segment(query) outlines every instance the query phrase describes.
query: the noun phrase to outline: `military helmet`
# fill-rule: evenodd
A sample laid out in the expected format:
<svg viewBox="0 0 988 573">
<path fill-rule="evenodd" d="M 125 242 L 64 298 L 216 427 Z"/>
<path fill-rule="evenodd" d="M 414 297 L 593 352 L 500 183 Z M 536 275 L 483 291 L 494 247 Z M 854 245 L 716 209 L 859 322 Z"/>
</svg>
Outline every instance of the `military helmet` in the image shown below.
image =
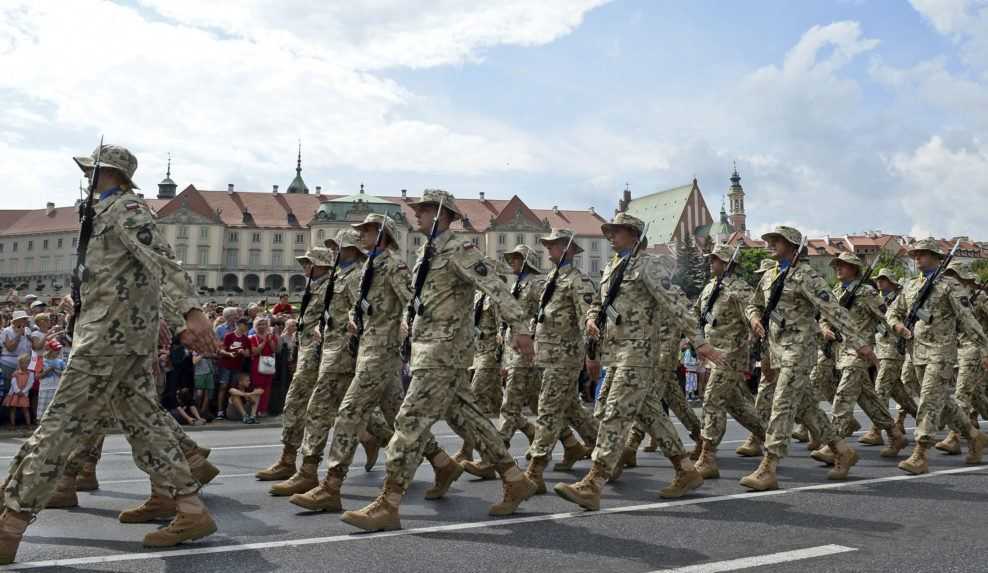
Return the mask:
<svg viewBox="0 0 988 573">
<path fill-rule="evenodd" d="M 114 145 L 103 144 L 101 154 L 99 146 L 90 156 L 78 156 L 73 158 L 82 171 L 88 175 L 93 169 L 98 154 L 101 168 L 114 169 L 123 175 L 133 189 L 139 189 L 132 179 L 138 166 L 137 159 L 130 151 L 123 147 Z"/>
</svg>

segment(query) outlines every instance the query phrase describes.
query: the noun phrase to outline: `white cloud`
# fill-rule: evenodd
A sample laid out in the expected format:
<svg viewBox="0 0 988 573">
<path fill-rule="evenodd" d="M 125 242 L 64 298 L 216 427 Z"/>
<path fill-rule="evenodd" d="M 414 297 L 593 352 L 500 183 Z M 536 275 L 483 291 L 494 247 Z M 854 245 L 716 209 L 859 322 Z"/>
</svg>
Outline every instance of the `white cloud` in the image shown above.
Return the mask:
<svg viewBox="0 0 988 573">
<path fill-rule="evenodd" d="M 913 8 L 928 18 L 938 32 L 945 34 L 954 33 L 964 26 L 970 2 L 966 0 L 909 0 Z"/>
<path fill-rule="evenodd" d="M 939 33 L 949 36 L 960 46 L 962 57 L 970 67 L 983 71 L 988 70 L 988 0 L 910 0 L 913 7 L 931 22 L 933 26 Z"/>
</svg>

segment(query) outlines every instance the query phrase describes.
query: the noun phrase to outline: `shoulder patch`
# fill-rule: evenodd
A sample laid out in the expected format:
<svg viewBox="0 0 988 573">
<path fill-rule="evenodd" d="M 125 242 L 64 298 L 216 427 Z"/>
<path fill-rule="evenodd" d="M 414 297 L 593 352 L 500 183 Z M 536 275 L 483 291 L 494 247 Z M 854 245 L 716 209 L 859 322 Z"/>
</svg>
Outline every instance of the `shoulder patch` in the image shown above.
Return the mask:
<svg viewBox="0 0 988 573">
<path fill-rule="evenodd" d="M 148 226 L 145 226 L 138 230 L 136 237 L 137 237 L 138 241 L 145 245 L 150 245 L 152 242 L 152 234 Z"/>
<path fill-rule="evenodd" d="M 586 293 L 583 295 L 583 299 L 586 304 L 592 304 L 593 298 L 592 294 Z"/>
<path fill-rule="evenodd" d="M 487 267 L 482 260 L 474 265 L 473 271 L 480 276 L 483 277 L 487 276 L 488 272 Z"/>
<path fill-rule="evenodd" d="M 825 302 L 829 302 L 831 298 L 829 293 L 826 291 L 821 291 L 817 293 L 818 298 L 819 298 Z"/>
<path fill-rule="evenodd" d="M 408 265 L 403 261 L 399 261 L 396 266 L 396 268 L 400 270 L 404 270 L 408 268 Z"/>
</svg>

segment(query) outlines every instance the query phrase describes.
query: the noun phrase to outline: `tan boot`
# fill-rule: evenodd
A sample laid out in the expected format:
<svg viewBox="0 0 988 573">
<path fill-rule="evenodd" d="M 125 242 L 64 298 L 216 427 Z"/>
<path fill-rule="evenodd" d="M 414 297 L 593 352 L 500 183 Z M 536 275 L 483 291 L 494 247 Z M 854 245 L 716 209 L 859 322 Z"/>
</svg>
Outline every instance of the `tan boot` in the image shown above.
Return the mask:
<svg viewBox="0 0 988 573">
<path fill-rule="evenodd" d="M 143 543 L 145 547 L 154 548 L 172 547 L 184 542 L 197 540 L 209 536 L 217 531 L 216 525 L 209 512 L 195 513 L 187 513 L 179 512 L 171 523 L 166 527 L 145 535 Z"/>
<path fill-rule="evenodd" d="M 341 518 L 343 522 L 366 531 L 384 531 L 401 529 L 399 510 L 403 489 L 395 482 L 388 480 L 377 498 L 367 506 L 359 510 L 344 512 Z"/>
<path fill-rule="evenodd" d="M 691 435 L 691 437 L 694 441 L 694 447 L 689 456 L 690 460 L 694 461 L 698 461 L 702 453 L 703 441 L 702 437 L 695 435 Z"/>
<path fill-rule="evenodd" d="M 808 442 L 810 438 L 808 432 L 804 427 L 800 425 L 794 429 L 791 435 L 792 439 L 802 443 Z"/>
<path fill-rule="evenodd" d="M 536 484 L 536 494 L 541 495 L 547 493 L 547 488 L 544 479 L 543 474 L 547 464 L 547 458 L 543 457 L 531 459 L 525 473 L 526 477 L 532 482 Z"/>
<path fill-rule="evenodd" d="M 581 480 L 573 484 L 560 483 L 555 485 L 554 490 L 557 495 L 568 501 L 588 510 L 599 510 L 602 486 L 607 477 L 607 472 L 604 466 L 598 462 L 593 462 L 589 471 Z"/>
<path fill-rule="evenodd" d="M 774 490 L 779 488 L 776 472 L 777 470 L 778 458 L 770 453 L 766 453 L 763 457 L 760 465 L 753 473 L 746 476 L 740 480 L 740 485 L 756 491 L 761 491 Z"/>
<path fill-rule="evenodd" d="M 927 446 L 919 443 L 916 443 L 910 457 L 898 464 L 898 468 L 909 473 L 916 475 L 924 474 L 929 472 L 927 453 Z"/>
<path fill-rule="evenodd" d="M 63 476 L 57 480 L 55 491 L 46 504 L 46 509 L 60 509 L 73 508 L 78 506 L 78 498 L 76 492 L 76 478 L 73 476 Z"/>
<path fill-rule="evenodd" d="M 296 463 L 297 450 L 285 447 L 279 460 L 268 468 L 258 471 L 255 475 L 258 480 L 263 481 L 277 481 L 286 480 L 292 476 L 296 470 Z"/>
<path fill-rule="evenodd" d="M 889 438 L 889 445 L 883 448 L 880 452 L 880 456 L 884 458 L 896 458 L 902 450 L 908 445 L 908 441 L 904 433 L 900 431 L 897 425 L 894 424 L 886 431 Z"/>
<path fill-rule="evenodd" d="M 819 440 L 815 437 L 811 435 L 810 440 L 807 444 L 807 449 L 811 452 L 819 449 L 825 445 Z"/>
<path fill-rule="evenodd" d="M 310 511 L 321 511 L 337 513 L 342 511 L 341 491 L 342 477 L 339 473 L 331 470 L 327 474 L 326 478 L 315 487 L 304 493 L 297 493 L 291 496 L 289 502 Z"/>
<path fill-rule="evenodd" d="M 172 519 L 176 516 L 177 510 L 176 502 L 173 498 L 153 494 L 139 506 L 122 511 L 118 517 L 120 522 L 126 524 L 132 524 L 147 523 L 162 519 Z"/>
<path fill-rule="evenodd" d="M 220 470 L 203 457 L 196 455 L 188 459 L 191 475 L 203 486 L 207 485 L 220 474 Z"/>
<path fill-rule="evenodd" d="M 626 446 L 619 460 L 607 481 L 610 482 L 615 482 L 619 480 L 622 475 L 625 468 L 630 468 L 637 467 L 637 450 Z"/>
<path fill-rule="evenodd" d="M 749 434 L 745 442 L 735 450 L 736 454 L 743 457 L 756 457 L 762 455 L 762 448 L 761 446 L 762 442 L 752 434 Z"/>
<path fill-rule="evenodd" d="M 0 565 L 8 565 L 15 561 L 17 551 L 26 529 L 32 520 L 32 516 L 30 512 L 15 512 L 9 509 L 5 509 L 0 517 Z"/>
<path fill-rule="evenodd" d="M 696 469 L 704 479 L 715 479 L 720 477 L 718 464 L 716 458 L 716 449 L 709 440 L 704 440 L 700 458 L 696 465 Z"/>
<path fill-rule="evenodd" d="M 489 507 L 489 516 L 502 516 L 513 515 L 520 504 L 537 493 L 538 487 L 536 483 L 531 481 L 513 462 L 497 469 L 502 478 L 503 492 L 502 501 Z"/>
<path fill-rule="evenodd" d="M 368 435 L 365 439 L 361 439 L 361 443 L 365 451 L 366 460 L 364 466 L 365 471 L 369 472 L 373 469 L 377 462 L 379 457 L 381 447 L 376 438 L 368 434 Z"/>
<path fill-rule="evenodd" d="M 99 489 L 99 483 L 96 474 L 96 463 L 84 463 L 77 477 L 76 484 L 76 492 L 84 492 L 95 491 Z"/>
<path fill-rule="evenodd" d="M 703 478 L 693 465 L 692 461 L 685 457 L 677 456 L 670 459 L 675 469 L 675 476 L 673 481 L 659 492 L 659 497 L 665 499 L 673 499 L 683 497 L 703 484 Z"/>
<path fill-rule="evenodd" d="M 554 466 L 553 471 L 568 471 L 572 470 L 575 463 L 586 458 L 590 452 L 584 446 L 574 439 L 574 442 L 568 445 L 564 445 L 564 454 L 563 459 Z"/>
<path fill-rule="evenodd" d="M 440 499 L 445 495 L 451 486 L 462 474 L 464 470 L 461 464 L 457 463 L 447 455 L 444 451 L 441 450 L 429 460 L 435 472 L 435 481 L 434 486 L 425 492 L 425 499 L 430 500 Z"/>
<path fill-rule="evenodd" d="M 643 451 L 648 452 L 656 452 L 658 449 L 658 445 L 657 440 L 654 436 L 650 436 L 650 440 L 648 444 L 643 448 Z"/>
<path fill-rule="evenodd" d="M 950 431 L 945 439 L 935 444 L 935 448 L 949 455 L 959 455 L 961 452 L 961 448 L 959 435 L 955 431 Z"/>
<path fill-rule="evenodd" d="M 319 458 L 313 456 L 304 458 L 303 463 L 299 469 L 292 477 L 285 481 L 273 485 L 269 491 L 270 495 L 275 496 L 289 496 L 307 492 L 319 485 L 318 474 L 317 476 Z"/>
<path fill-rule="evenodd" d="M 207 447 L 201 445 L 196 448 L 197 453 L 205 459 L 208 459 L 211 453 L 211 449 Z"/>
<path fill-rule="evenodd" d="M 884 445 L 884 441 L 882 437 L 880 429 L 873 424 L 872 427 L 865 433 L 859 437 L 858 442 L 859 443 L 865 446 L 880 446 Z"/>
<path fill-rule="evenodd" d="M 905 427 L 905 421 L 908 414 L 904 411 L 898 413 L 895 421 L 895 425 L 904 436 L 906 434 Z"/>
<path fill-rule="evenodd" d="M 476 477 L 486 480 L 492 480 L 497 478 L 495 469 L 493 465 L 482 461 L 465 461 L 460 464 L 465 472 Z"/>
<path fill-rule="evenodd" d="M 473 448 L 470 448 L 464 443 L 460 450 L 459 450 L 452 456 L 452 460 L 458 464 L 460 464 L 465 461 L 473 461 Z"/>
<path fill-rule="evenodd" d="M 834 468 L 828 472 L 828 479 L 836 481 L 846 480 L 849 474 L 850 468 L 858 462 L 859 457 L 856 451 L 848 445 L 843 440 L 836 443 L 830 448 L 834 453 Z"/>
<path fill-rule="evenodd" d="M 811 456 L 813 459 L 826 465 L 834 465 L 835 455 L 832 449 L 828 445 L 811 452 Z"/>
<path fill-rule="evenodd" d="M 969 450 L 964 462 L 971 465 L 976 465 L 981 464 L 985 448 L 988 444 L 988 436 L 976 429 L 972 429 L 972 435 L 969 439 Z"/>
</svg>

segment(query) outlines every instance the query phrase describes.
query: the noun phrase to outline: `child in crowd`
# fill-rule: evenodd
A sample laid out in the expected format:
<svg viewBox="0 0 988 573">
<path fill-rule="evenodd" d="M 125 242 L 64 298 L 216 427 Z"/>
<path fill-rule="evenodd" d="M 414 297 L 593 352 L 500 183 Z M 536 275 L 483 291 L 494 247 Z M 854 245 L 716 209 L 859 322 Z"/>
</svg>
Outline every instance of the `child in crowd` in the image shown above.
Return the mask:
<svg viewBox="0 0 988 573">
<path fill-rule="evenodd" d="M 224 337 L 223 346 L 219 353 L 220 357 L 219 387 L 217 403 L 217 419 L 224 419 L 227 406 L 227 397 L 228 389 L 235 387 L 240 373 L 249 371 L 250 343 L 248 335 L 249 321 L 245 319 L 237 319 L 235 331 L 227 332 Z"/>
<path fill-rule="evenodd" d="M 43 416 L 56 391 L 59 384 L 61 375 L 65 368 L 65 360 L 61 358 L 62 345 L 55 339 L 47 341 L 42 370 L 40 374 L 40 383 L 38 397 L 37 411 L 39 420 Z"/>
<path fill-rule="evenodd" d="M 188 388 L 180 388 L 176 394 L 176 405 L 170 412 L 180 424 L 198 426 L 205 424 L 206 420 L 202 418 L 195 406 L 193 392 Z"/>
<path fill-rule="evenodd" d="M 193 355 L 194 373 L 195 395 L 195 405 L 204 416 L 208 414 L 209 410 L 210 396 L 214 389 L 214 376 L 212 360 L 194 351 Z"/>
<path fill-rule="evenodd" d="M 29 394 L 31 382 L 30 374 L 28 370 L 31 360 L 31 353 L 23 353 L 18 358 L 17 368 L 13 373 L 9 391 L 2 404 L 9 408 L 10 429 L 14 430 L 16 426 L 16 410 L 20 408 L 27 424 L 32 425 Z"/>
<path fill-rule="evenodd" d="M 257 424 L 256 417 L 261 397 L 265 392 L 261 389 L 257 389 L 253 387 L 250 373 L 246 372 L 242 372 L 237 374 L 237 382 L 236 386 L 230 389 L 230 405 L 237 413 L 241 417 L 244 424 Z"/>
</svg>

